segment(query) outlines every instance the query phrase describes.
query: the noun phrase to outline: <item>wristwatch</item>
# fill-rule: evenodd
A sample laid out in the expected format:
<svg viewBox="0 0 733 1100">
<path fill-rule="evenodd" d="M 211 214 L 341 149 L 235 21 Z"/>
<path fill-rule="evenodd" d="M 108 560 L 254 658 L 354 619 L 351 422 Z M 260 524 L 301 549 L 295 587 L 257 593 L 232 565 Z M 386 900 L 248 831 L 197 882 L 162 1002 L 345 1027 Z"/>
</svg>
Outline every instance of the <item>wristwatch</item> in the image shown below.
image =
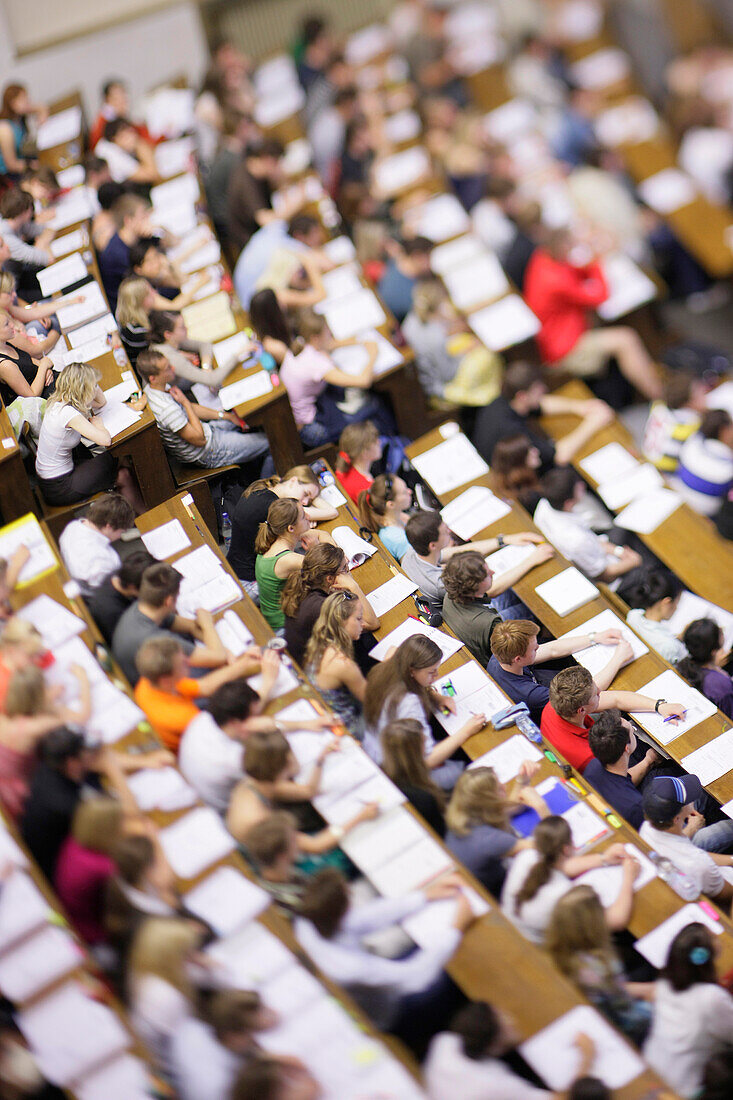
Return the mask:
<svg viewBox="0 0 733 1100">
<path fill-rule="evenodd" d="M 656 701 L 654 708 L 654 711 L 659 715 L 659 708 L 661 704 L 666 704 L 668 700 L 661 698 Z"/>
<path fill-rule="evenodd" d="M 497 537 L 498 548 L 501 549 L 505 546 L 505 540 L 503 535 L 499 534 Z"/>
<path fill-rule="evenodd" d="M 595 644 L 596 636 L 596 631 L 591 631 L 588 636 L 592 645 Z"/>
<path fill-rule="evenodd" d="M 223 419 L 225 414 L 224 415 L 224 411 L 220 410 L 217 415 L 218 415 L 218 419 Z"/>
</svg>

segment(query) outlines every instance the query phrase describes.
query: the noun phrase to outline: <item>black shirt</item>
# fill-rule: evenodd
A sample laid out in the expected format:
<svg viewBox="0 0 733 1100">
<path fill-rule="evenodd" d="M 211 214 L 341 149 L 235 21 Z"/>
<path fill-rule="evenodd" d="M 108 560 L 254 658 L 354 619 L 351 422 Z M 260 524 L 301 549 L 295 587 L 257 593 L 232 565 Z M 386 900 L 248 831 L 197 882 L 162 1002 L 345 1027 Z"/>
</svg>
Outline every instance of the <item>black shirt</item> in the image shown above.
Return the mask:
<svg viewBox="0 0 733 1100">
<path fill-rule="evenodd" d="M 134 600 L 121 594 L 114 586 L 110 575 L 92 593 L 87 599 L 88 608 L 106 642 L 110 646 L 115 627 L 122 615 Z"/>
<path fill-rule="evenodd" d="M 301 603 L 295 616 L 285 618 L 285 637 L 289 653 L 296 662 L 302 666 L 306 648 L 314 626 L 319 616 L 323 604 L 328 594 L 320 590 L 313 590 L 307 594 Z"/>
<path fill-rule="evenodd" d="M 405 796 L 427 823 L 441 838 L 445 838 L 446 828 L 442 812 L 433 794 L 421 788 L 416 787 L 411 784 L 401 784 L 400 788 Z"/>
<path fill-rule="evenodd" d="M 532 418 L 522 416 L 514 410 L 504 397 L 500 396 L 479 410 L 475 424 L 472 442 L 487 463 L 491 463 L 495 446 L 500 441 L 519 434 L 527 436 L 540 453 L 542 472 L 553 466 L 555 455 L 555 447 L 533 422 Z"/>
<path fill-rule="evenodd" d="M 9 344 L 16 354 L 15 359 L 0 353 L 0 360 L 16 366 L 30 387 L 33 383 L 37 374 L 38 364 L 33 359 L 28 352 Z M 0 397 L 6 407 L 14 401 L 20 395 L 9 384 L 0 378 Z"/>
<path fill-rule="evenodd" d="M 227 558 L 228 562 L 239 579 L 250 582 L 255 580 L 255 562 L 256 556 L 254 546 L 260 524 L 266 521 L 270 505 L 279 498 L 269 488 L 252 493 L 248 496 L 241 495 L 231 518 L 232 524 L 231 540 Z"/>
<path fill-rule="evenodd" d="M 40 868 L 49 881 L 53 882 L 57 860 L 62 845 L 70 832 L 73 816 L 81 796 L 81 785 L 42 762 L 35 771 L 20 825 L 21 836 Z"/>
</svg>

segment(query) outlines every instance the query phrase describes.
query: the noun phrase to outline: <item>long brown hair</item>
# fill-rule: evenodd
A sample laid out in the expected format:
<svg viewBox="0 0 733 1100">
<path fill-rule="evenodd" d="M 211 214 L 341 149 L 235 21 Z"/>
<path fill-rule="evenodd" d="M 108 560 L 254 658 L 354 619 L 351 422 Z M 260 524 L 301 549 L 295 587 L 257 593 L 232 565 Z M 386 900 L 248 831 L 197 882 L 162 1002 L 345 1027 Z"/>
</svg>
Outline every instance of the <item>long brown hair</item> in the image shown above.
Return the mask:
<svg viewBox="0 0 733 1100">
<path fill-rule="evenodd" d="M 528 465 L 527 460 L 532 444 L 527 436 L 518 434 L 499 441 L 494 448 L 491 462 L 490 481 L 493 492 L 500 496 L 515 499 L 519 494 L 532 490 L 539 490 L 537 471 Z"/>
<path fill-rule="evenodd" d="M 500 793 L 498 779 L 492 767 L 478 767 L 465 770 L 459 778 L 452 793 L 446 813 L 446 823 L 449 830 L 459 836 L 467 836 L 477 824 L 485 824 L 501 830 L 508 830 L 510 821 L 509 806 L 507 799 Z"/>
<path fill-rule="evenodd" d="M 336 468 L 340 473 L 346 473 L 360 456 L 374 443 L 379 439 L 379 433 L 375 424 L 369 420 L 348 424 L 343 430 L 339 439 L 339 446 Z"/>
<path fill-rule="evenodd" d="M 515 897 L 515 912 L 518 913 L 522 905 L 536 896 L 540 889 L 548 883 L 552 872 L 565 847 L 571 844 L 572 838 L 570 827 L 565 819 L 557 815 L 552 815 L 538 822 L 533 834 L 535 848 L 540 858 L 531 868 L 522 886 Z"/>
<path fill-rule="evenodd" d="M 390 474 L 380 474 L 374 480 L 371 486 L 359 494 L 357 500 L 360 522 L 375 534 L 386 524 L 386 505 L 395 499 L 394 476 Z"/>
<path fill-rule="evenodd" d="M 319 543 L 307 549 L 303 558 L 302 567 L 289 576 L 282 591 L 281 600 L 282 609 L 286 617 L 295 617 L 303 600 L 311 591 L 328 591 L 327 578 L 340 572 L 344 565 L 345 557 L 340 547 L 330 543 Z"/>
<path fill-rule="evenodd" d="M 600 961 L 609 980 L 613 979 L 615 971 L 615 957 L 604 909 L 594 889 L 589 886 L 579 885 L 574 887 L 557 901 L 545 934 L 545 945 L 560 970 L 575 981 L 582 961 L 581 956 L 590 954 Z"/>
<path fill-rule="evenodd" d="M 268 478 L 261 478 L 250 483 L 244 491 L 243 497 L 247 498 L 255 492 L 271 489 L 278 485 L 295 478 L 300 484 L 313 486 L 319 488 L 318 479 L 309 465 L 301 464 L 287 471 L 282 477 L 275 475 Z"/>
<path fill-rule="evenodd" d="M 439 807 L 443 809 L 445 802 L 444 792 L 433 782 L 425 761 L 422 725 L 415 719 L 398 719 L 389 723 L 381 732 L 380 739 L 383 752 L 382 769 L 395 784 L 402 789 L 406 786 L 415 787 L 432 795 Z"/>
<path fill-rule="evenodd" d="M 255 541 L 255 554 L 260 555 L 265 554 L 275 542 L 287 532 L 289 528 L 297 523 L 300 512 L 300 506 L 298 502 L 290 498 L 279 498 L 270 505 L 265 522 L 260 524 Z"/>
<path fill-rule="evenodd" d="M 364 712 L 367 724 L 376 727 L 385 704 L 387 721 L 392 721 L 399 704 L 406 694 L 411 693 L 417 696 L 422 704 L 426 719 L 431 710 L 430 696 L 426 688 L 421 687 L 414 678 L 411 672 L 431 667 L 441 661 L 442 653 L 439 646 L 424 634 L 416 634 L 403 641 L 393 655 L 372 668 L 368 674 L 364 704 Z"/>
<path fill-rule="evenodd" d="M 12 106 L 12 102 L 18 95 L 27 90 L 24 84 L 12 83 L 5 86 L 2 95 L 2 100 L 0 104 L 0 119 L 13 121 L 22 119 L 24 116 L 18 115 Z"/>
<path fill-rule="evenodd" d="M 358 600 L 349 592 L 337 591 L 328 596 L 322 605 L 319 616 L 314 626 L 305 651 L 305 666 L 312 666 L 318 671 L 327 647 L 332 647 L 348 659 L 353 660 L 354 649 L 352 640 L 344 627 L 358 605 Z"/>
</svg>

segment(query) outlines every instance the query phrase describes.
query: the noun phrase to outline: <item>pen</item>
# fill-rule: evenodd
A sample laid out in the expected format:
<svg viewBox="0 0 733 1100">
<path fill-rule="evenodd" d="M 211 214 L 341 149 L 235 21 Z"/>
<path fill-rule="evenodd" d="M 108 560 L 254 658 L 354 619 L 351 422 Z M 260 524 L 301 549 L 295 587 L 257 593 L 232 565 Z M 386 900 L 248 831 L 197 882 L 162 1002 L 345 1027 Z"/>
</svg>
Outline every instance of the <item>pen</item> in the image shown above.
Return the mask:
<svg viewBox="0 0 733 1100">
<path fill-rule="evenodd" d="M 663 719 L 663 724 L 667 723 L 674 720 L 685 719 L 687 712 L 687 710 L 684 710 L 681 715 L 671 715 Z"/>
</svg>

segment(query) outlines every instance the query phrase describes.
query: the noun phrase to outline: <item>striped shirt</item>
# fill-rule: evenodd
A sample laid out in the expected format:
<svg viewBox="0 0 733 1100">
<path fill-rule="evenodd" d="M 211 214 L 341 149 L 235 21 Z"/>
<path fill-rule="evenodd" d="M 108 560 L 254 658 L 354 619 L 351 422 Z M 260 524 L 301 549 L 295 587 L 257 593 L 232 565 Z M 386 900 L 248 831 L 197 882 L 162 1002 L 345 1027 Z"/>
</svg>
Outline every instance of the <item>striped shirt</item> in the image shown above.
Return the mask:
<svg viewBox="0 0 733 1100">
<path fill-rule="evenodd" d="M 203 448 L 185 441 L 179 433 L 188 424 L 188 418 L 183 408 L 168 392 L 159 390 L 146 385 L 144 390 L 159 429 L 166 450 L 180 461 L 188 463 L 199 463 L 211 445 L 211 428 L 203 421 L 201 425 L 206 441 Z"/>
<path fill-rule="evenodd" d="M 700 513 L 707 515 L 714 515 L 726 495 L 733 486 L 733 452 L 729 446 L 718 439 L 706 439 L 698 432 L 684 444 L 681 450 L 677 476 L 678 482 L 675 486 L 690 506 Z"/>
</svg>

